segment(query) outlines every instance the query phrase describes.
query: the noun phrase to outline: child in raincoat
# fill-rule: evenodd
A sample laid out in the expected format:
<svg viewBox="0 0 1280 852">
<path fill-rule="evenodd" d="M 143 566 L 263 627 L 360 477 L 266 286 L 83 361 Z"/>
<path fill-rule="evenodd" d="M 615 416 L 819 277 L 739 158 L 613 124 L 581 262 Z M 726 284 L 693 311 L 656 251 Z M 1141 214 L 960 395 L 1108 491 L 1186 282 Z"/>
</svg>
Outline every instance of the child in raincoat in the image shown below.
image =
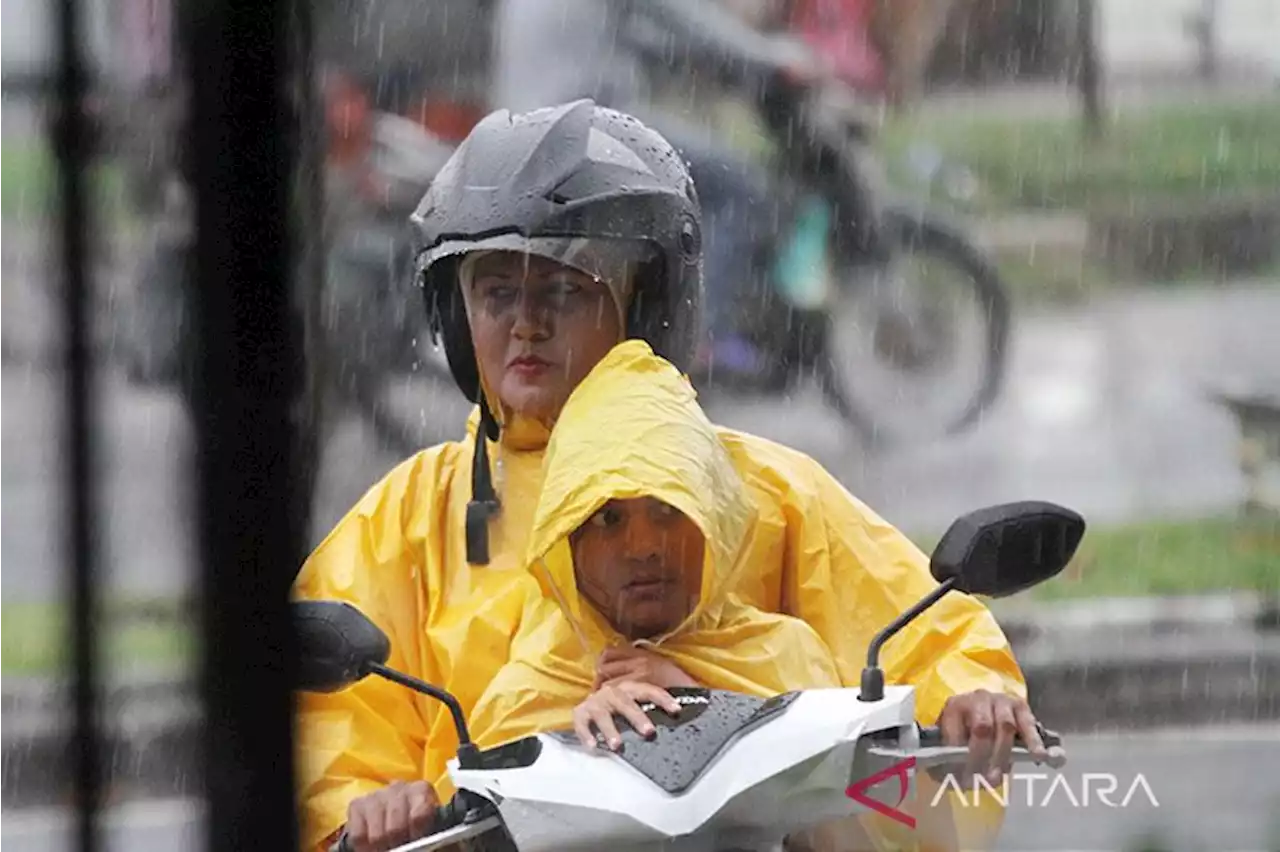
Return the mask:
<svg viewBox="0 0 1280 852">
<path fill-rule="evenodd" d="M 597 688 L 597 663 L 603 652 L 635 643 L 658 654 L 696 684 L 766 697 L 793 689 L 841 686 L 840 672 L 830 651 L 812 628 L 796 617 L 761 611 L 732 593 L 735 574 L 743 569 L 756 510 L 715 431 L 703 413 L 687 380 L 641 341 L 628 341 L 614 348 L 573 392 L 552 432 L 544 464 L 544 486 L 537 506 L 526 561 L 533 579 L 508 659 L 473 708 L 470 723 L 477 741 L 485 747 L 547 729 L 572 727 L 574 708 Z"/>
<path fill-rule="evenodd" d="M 689 381 L 641 341 L 628 341 L 614 348 L 572 393 L 552 433 L 545 458 L 544 484 L 527 553 L 530 574 L 522 616 L 507 661 L 472 708 L 469 724 L 479 746 L 487 748 L 542 731 L 575 728 L 584 745 L 617 745 L 613 713 L 624 715 L 642 734 L 651 726 L 637 704 L 646 700 L 679 712 L 666 687 L 700 686 L 766 697 L 793 690 L 843 686 L 836 659 L 817 633 L 802 620 L 752 607 L 731 591 L 749 555 L 756 510 L 718 435 L 697 403 Z M 908 839 L 879 817 L 869 816 L 806 837 L 796 848 L 869 849 L 930 840 L 924 830 Z M 452 791 L 443 771 L 435 779 L 442 796 Z"/>
</svg>

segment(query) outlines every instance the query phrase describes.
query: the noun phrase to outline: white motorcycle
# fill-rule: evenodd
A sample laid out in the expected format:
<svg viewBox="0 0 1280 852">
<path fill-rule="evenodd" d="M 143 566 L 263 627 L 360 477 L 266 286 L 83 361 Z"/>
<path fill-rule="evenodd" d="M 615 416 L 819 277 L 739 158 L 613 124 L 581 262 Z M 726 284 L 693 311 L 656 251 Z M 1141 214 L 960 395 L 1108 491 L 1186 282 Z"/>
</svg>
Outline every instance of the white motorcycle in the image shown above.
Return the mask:
<svg viewBox="0 0 1280 852">
<path fill-rule="evenodd" d="M 878 661 L 881 646 L 904 626 L 952 590 L 992 597 L 1010 596 L 1056 575 L 1068 564 L 1084 533 L 1084 519 L 1067 509 L 1043 502 L 1022 502 L 984 509 L 957 519 L 931 556 L 931 573 L 941 585 L 873 638 L 859 689 L 817 689 L 787 693 L 765 699 L 705 688 L 671 690 L 683 708 L 677 718 L 654 706 L 643 707 L 657 731 L 646 740 L 618 716 L 624 746 L 617 752 L 584 750 L 573 731 L 549 731 L 481 751 L 471 740 L 461 706 L 449 693 L 384 666 L 390 649 L 387 637 L 352 605 L 332 602 L 299 602 L 292 605 L 301 651 L 298 688 L 309 691 L 335 692 L 373 673 L 443 701 L 449 707 L 462 744 L 447 768 L 458 793 L 437 811 L 432 834 L 397 848 L 394 852 L 426 852 L 470 840 L 470 848 L 508 852 L 609 849 L 614 852 L 775 852 L 788 835 L 870 811 L 902 816 L 899 806 L 913 794 L 915 771 L 963 763 L 968 749 L 943 745 L 939 730 L 916 725 L 913 686 L 886 686 Z M 1051 767 L 1066 763 L 1060 737 L 1041 728 Z M 1015 763 L 1035 760 L 1019 740 L 1012 753 Z M 345 833 L 332 851 L 350 850 Z"/>
</svg>

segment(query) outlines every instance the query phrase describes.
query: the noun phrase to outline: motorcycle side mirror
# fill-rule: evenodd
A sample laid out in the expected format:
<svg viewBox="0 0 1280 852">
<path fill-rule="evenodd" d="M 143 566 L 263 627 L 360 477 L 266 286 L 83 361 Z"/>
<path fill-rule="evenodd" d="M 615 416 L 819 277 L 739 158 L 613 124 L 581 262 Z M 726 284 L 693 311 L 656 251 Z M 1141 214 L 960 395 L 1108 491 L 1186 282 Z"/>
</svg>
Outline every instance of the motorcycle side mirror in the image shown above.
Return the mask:
<svg viewBox="0 0 1280 852">
<path fill-rule="evenodd" d="M 291 603 L 291 613 L 299 655 L 296 688 L 308 692 L 335 692 L 353 685 L 386 663 L 390 655 L 390 641 L 384 632 L 358 609 L 349 603 L 332 601 L 299 601 Z"/>
<path fill-rule="evenodd" d="M 867 663 L 862 673 L 859 699 L 863 701 L 882 701 L 884 693 L 884 675 L 878 664 L 879 653 L 884 643 L 952 590 L 996 598 L 1009 596 L 1056 576 L 1068 565 L 1083 536 L 1085 523 L 1082 517 L 1069 509 L 1046 502 L 1026 501 L 989 507 L 964 515 L 952 524 L 935 549 L 930 561 L 931 575 L 940 583 L 937 587 L 877 634 L 869 645 Z"/>
<path fill-rule="evenodd" d="M 459 740 L 458 759 L 462 768 L 477 768 L 480 764 L 479 750 L 471 739 L 463 710 L 457 698 L 447 691 L 387 666 L 391 648 L 387 635 L 358 609 L 349 603 L 336 601 L 296 601 L 291 603 L 291 613 L 299 656 L 295 689 L 306 692 L 336 692 L 354 684 L 373 674 L 444 703 L 450 712 Z"/>
<path fill-rule="evenodd" d="M 1027 501 L 991 507 L 972 512 L 955 521 L 933 551 L 930 568 L 935 581 L 965 593 L 997 598 L 1013 595 L 1056 576 L 1069 564 L 1083 536 L 1085 523 L 1080 515 L 1068 509 L 1047 502 Z"/>
</svg>

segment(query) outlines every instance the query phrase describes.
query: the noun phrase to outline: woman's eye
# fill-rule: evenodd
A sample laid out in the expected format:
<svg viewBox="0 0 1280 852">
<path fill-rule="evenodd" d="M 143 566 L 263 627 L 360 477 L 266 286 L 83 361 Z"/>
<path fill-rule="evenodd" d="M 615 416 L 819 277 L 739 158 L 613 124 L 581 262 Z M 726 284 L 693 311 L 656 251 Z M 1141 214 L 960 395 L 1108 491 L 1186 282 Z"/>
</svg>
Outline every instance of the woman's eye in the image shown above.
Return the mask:
<svg viewBox="0 0 1280 852">
<path fill-rule="evenodd" d="M 549 284 L 557 288 L 573 291 L 582 289 L 581 285 L 576 278 L 567 276 L 561 277 L 554 277 L 547 279 Z"/>
<path fill-rule="evenodd" d="M 549 282 L 548 294 L 553 297 L 562 300 L 568 299 L 580 293 L 583 289 L 581 285 L 571 280 L 561 279 L 557 279 Z"/>
</svg>

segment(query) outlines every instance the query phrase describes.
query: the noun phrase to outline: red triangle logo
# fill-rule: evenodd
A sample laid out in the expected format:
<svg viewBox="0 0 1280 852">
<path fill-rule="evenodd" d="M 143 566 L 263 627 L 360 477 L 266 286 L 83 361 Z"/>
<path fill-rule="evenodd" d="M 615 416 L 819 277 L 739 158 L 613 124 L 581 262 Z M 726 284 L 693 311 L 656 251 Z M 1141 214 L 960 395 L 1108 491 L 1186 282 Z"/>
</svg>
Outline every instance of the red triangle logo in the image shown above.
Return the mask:
<svg viewBox="0 0 1280 852">
<path fill-rule="evenodd" d="M 873 786 L 893 776 L 897 776 L 900 782 L 899 805 L 905 800 L 909 789 L 909 781 L 908 772 L 916 765 L 916 757 L 910 757 L 872 775 L 851 784 L 846 788 L 846 796 L 870 809 L 913 829 L 917 826 L 915 818 L 895 807 L 889 806 L 866 795 L 866 791 Z"/>
</svg>

